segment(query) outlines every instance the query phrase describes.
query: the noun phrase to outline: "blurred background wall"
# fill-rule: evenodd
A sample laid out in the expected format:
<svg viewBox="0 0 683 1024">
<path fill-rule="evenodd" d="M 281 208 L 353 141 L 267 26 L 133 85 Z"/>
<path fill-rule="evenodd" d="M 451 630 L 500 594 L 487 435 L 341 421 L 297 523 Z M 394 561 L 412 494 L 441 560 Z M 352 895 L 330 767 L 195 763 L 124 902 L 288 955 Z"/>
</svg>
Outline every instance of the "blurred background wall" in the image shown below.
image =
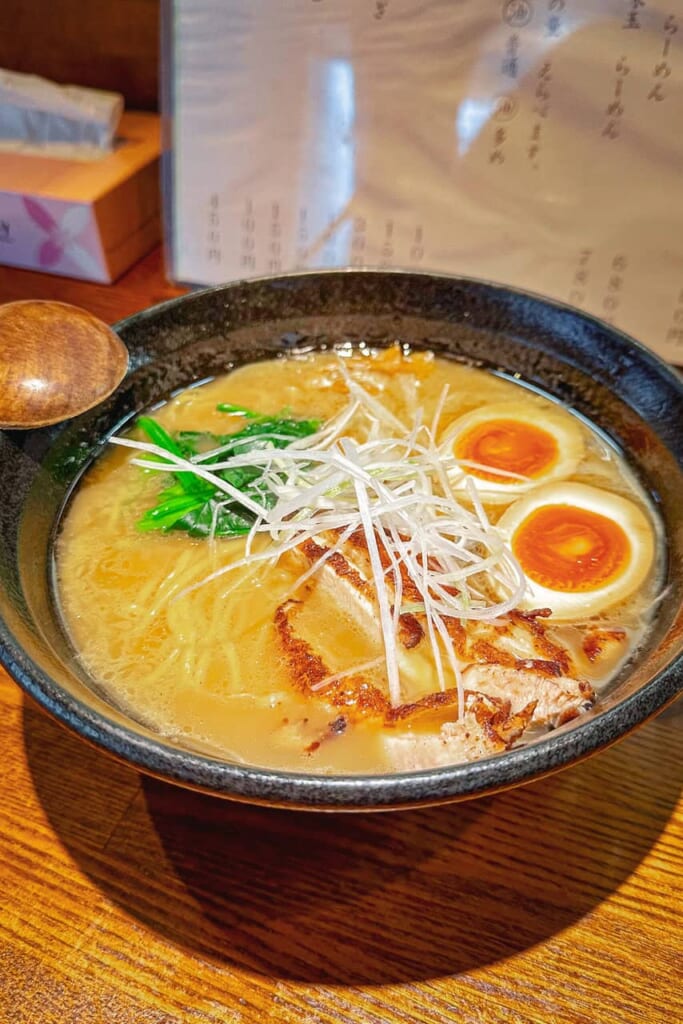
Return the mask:
<svg viewBox="0 0 683 1024">
<path fill-rule="evenodd" d="M 0 67 L 42 75 L 62 84 L 74 83 L 79 85 L 118 91 L 124 94 L 128 109 L 157 110 L 158 99 L 159 0 L 25 0 L 1 0 Z"/>
</svg>

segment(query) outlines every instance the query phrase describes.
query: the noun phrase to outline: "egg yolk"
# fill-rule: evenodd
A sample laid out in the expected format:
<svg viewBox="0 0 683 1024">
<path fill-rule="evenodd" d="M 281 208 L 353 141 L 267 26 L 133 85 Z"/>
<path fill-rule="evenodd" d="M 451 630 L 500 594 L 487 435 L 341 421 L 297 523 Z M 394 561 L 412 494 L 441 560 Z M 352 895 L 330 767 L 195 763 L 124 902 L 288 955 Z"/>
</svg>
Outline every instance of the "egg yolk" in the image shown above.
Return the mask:
<svg viewBox="0 0 683 1024">
<path fill-rule="evenodd" d="M 551 467 L 558 458 L 558 446 L 554 437 L 548 432 L 532 424 L 512 419 L 494 419 L 475 425 L 457 438 L 454 447 L 454 453 L 458 459 L 534 478 Z M 509 478 L 502 477 L 498 474 L 472 469 L 471 474 L 483 479 L 509 482 Z"/>
<path fill-rule="evenodd" d="M 593 591 L 607 584 L 620 575 L 629 562 L 631 550 L 628 538 L 621 526 L 601 514 L 582 508 L 565 505 L 550 505 L 534 510 L 524 521 L 512 537 L 512 549 L 526 574 L 535 582 L 551 590 L 570 592 Z"/>
</svg>

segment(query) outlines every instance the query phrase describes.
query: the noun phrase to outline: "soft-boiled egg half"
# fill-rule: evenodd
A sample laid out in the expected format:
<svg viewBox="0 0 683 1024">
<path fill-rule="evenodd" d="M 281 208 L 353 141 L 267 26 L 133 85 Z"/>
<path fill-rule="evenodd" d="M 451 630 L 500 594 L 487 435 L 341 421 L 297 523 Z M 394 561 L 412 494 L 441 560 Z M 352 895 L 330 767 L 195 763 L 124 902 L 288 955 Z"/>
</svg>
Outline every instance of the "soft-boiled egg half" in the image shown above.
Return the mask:
<svg viewBox="0 0 683 1024">
<path fill-rule="evenodd" d="M 652 525 L 640 507 L 622 496 L 588 485 L 570 482 L 540 486 L 510 506 L 499 519 L 497 526 L 510 546 L 527 578 L 528 591 L 520 606 L 526 608 L 549 607 L 554 619 L 574 619 L 599 613 L 633 594 L 648 576 L 654 560 L 655 542 Z"/>
<path fill-rule="evenodd" d="M 527 404 L 498 403 L 483 406 L 463 416 L 450 425 L 443 439 L 444 446 L 458 459 L 458 467 L 449 473 L 452 485 L 457 491 L 464 487 L 467 476 L 471 476 L 483 501 L 497 503 L 508 502 L 515 496 L 551 480 L 563 479 L 573 474 L 584 455 L 584 443 L 581 428 L 573 416 L 563 410 Z"/>
</svg>

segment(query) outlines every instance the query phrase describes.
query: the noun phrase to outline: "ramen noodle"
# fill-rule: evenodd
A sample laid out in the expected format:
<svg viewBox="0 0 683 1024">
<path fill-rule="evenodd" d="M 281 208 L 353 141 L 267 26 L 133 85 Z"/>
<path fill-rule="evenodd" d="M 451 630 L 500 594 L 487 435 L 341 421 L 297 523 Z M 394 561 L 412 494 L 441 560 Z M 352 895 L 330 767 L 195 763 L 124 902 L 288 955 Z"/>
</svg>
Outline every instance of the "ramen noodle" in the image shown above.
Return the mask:
<svg viewBox="0 0 683 1024">
<path fill-rule="evenodd" d="M 321 773 L 373 773 L 414 770 L 493 756 L 587 712 L 639 645 L 657 592 L 657 523 L 651 506 L 620 454 L 584 420 L 551 399 L 507 378 L 396 345 L 391 349 L 313 353 L 254 363 L 179 394 L 117 439 L 86 474 L 64 515 L 56 550 L 58 600 L 68 634 L 89 675 L 117 706 L 173 743 L 213 756 L 265 767 Z"/>
</svg>

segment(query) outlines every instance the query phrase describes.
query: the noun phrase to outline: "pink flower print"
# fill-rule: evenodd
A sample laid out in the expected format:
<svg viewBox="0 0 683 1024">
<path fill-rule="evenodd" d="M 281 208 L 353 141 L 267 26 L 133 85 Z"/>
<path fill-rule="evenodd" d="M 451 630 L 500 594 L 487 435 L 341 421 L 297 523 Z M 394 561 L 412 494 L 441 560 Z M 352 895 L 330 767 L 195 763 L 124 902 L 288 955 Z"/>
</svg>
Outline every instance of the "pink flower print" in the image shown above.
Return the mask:
<svg viewBox="0 0 683 1024">
<path fill-rule="evenodd" d="M 56 269 L 64 257 L 72 261 L 80 271 L 91 277 L 100 277 L 101 269 L 97 261 L 87 249 L 77 241 L 81 233 L 90 225 L 90 214 L 87 206 L 75 205 L 67 207 L 59 223 L 45 206 L 33 199 L 23 196 L 23 204 L 30 218 L 49 237 L 40 244 L 38 252 L 38 265 L 43 269 Z"/>
</svg>

